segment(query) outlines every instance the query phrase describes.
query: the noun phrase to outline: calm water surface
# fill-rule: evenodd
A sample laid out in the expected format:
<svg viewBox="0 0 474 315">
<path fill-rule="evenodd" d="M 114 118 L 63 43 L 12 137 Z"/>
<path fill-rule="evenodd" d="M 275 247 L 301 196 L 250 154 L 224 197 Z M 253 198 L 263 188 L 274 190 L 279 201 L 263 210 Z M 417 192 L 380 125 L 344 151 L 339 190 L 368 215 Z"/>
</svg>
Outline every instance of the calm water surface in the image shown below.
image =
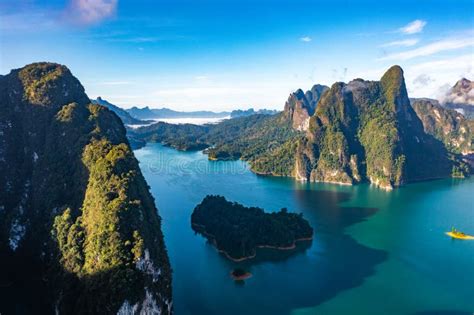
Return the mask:
<svg viewBox="0 0 474 315">
<path fill-rule="evenodd" d="M 347 186 L 301 183 L 289 179 L 257 176 L 248 170 L 245 162 L 211 162 L 200 152 L 179 152 L 154 143 L 135 152 L 163 219 L 163 229 L 173 270 L 173 289 L 175 313 L 179 315 L 198 314 L 212 315 L 259 314 L 474 314 L 474 241 L 452 240 L 443 234 L 453 227 L 474 234 L 474 178 L 463 180 L 451 179 L 413 184 L 391 192 L 386 192 L 367 185 Z M 190 216 L 193 209 L 208 194 L 219 194 L 248 206 L 259 206 L 270 212 L 286 206 L 290 211 L 302 212 L 316 230 L 313 242 L 302 244 L 293 252 L 261 251 L 255 260 L 241 263 L 231 262 L 218 253 L 203 237 L 194 233 L 190 225 Z M 230 271 L 237 266 L 244 267 L 254 275 L 244 283 L 236 283 L 229 276 Z"/>
</svg>

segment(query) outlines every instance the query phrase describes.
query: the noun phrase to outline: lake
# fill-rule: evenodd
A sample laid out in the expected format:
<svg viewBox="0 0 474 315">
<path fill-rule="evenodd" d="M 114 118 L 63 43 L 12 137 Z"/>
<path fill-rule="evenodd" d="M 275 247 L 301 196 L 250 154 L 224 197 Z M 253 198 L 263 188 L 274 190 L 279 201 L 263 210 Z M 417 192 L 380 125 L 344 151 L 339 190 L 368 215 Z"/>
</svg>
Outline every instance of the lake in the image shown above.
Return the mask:
<svg viewBox="0 0 474 315">
<path fill-rule="evenodd" d="M 222 162 L 208 161 L 207 156 L 199 152 L 180 152 L 155 143 L 134 151 L 163 219 L 163 231 L 173 271 L 173 301 L 176 315 L 200 314 L 210 315 L 257 314 L 424 314 L 472 314 L 474 310 L 474 241 L 453 240 L 445 235 L 453 226 L 464 232 L 474 234 L 474 179 L 450 179 L 411 184 L 388 193 L 369 185 L 343 186 L 318 183 L 301 183 L 292 179 L 258 176 L 249 171 L 246 163 L 241 161 Z M 293 252 L 268 250 L 259 252 L 256 259 L 238 263 L 230 261 L 220 254 L 206 240 L 191 229 L 190 218 L 193 208 L 208 194 L 218 194 L 248 206 L 257 206 L 274 212 L 285 206 L 290 211 L 301 212 L 315 229 L 314 241 L 302 244 Z M 251 272 L 254 276 L 243 283 L 234 282 L 228 274 L 236 267 L 242 267 Z"/>
</svg>

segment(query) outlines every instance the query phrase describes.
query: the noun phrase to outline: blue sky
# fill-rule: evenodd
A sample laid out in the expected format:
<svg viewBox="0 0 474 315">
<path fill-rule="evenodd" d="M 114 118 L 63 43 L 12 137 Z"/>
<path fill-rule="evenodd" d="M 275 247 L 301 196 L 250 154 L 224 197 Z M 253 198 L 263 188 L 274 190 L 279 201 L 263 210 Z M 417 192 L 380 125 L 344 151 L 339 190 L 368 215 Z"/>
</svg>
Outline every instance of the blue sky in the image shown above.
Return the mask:
<svg viewBox="0 0 474 315">
<path fill-rule="evenodd" d="M 411 97 L 439 97 L 446 88 L 463 76 L 474 80 L 474 0 L 440 1 L 267 1 L 197 1 L 53 0 L 0 0 L 0 74 L 6 74 L 12 69 L 36 61 L 53 61 L 67 65 L 81 81 L 90 97 L 100 96 L 122 107 L 140 106 L 167 107 L 183 110 L 207 109 L 212 110 L 227 110 L 237 108 L 282 108 L 290 92 L 299 88 L 308 89 L 315 83 L 330 85 L 337 81 L 347 81 L 359 77 L 376 81 L 393 63 L 404 67 L 407 86 Z"/>
</svg>

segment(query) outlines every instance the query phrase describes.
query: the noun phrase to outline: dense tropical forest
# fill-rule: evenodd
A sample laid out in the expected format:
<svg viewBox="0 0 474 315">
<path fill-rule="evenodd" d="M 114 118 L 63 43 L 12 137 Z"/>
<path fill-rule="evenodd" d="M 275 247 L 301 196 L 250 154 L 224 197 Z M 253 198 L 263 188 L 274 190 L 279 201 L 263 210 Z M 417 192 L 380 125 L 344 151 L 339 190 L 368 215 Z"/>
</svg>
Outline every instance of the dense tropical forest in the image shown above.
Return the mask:
<svg viewBox="0 0 474 315">
<path fill-rule="evenodd" d="M 0 191 L 0 289 L 2 312 L 17 314 L 49 313 L 78 314 L 110 314 L 134 309 L 143 313 L 171 314 L 171 270 L 161 231 L 161 221 L 147 185 L 127 140 L 124 127 L 118 116 L 103 106 L 91 104 L 81 84 L 65 66 L 51 63 L 36 63 L 13 71 L 0 79 Z"/>
<path fill-rule="evenodd" d="M 192 228 L 197 232 L 201 233 L 212 241 L 217 248 L 222 251 L 231 259 L 237 260 L 254 257 L 258 247 L 268 247 L 286 249 L 292 249 L 298 240 L 310 240 L 313 235 L 313 229 L 307 220 L 303 218 L 302 214 L 290 213 L 284 208 L 277 212 L 267 213 L 262 208 L 252 207 L 246 207 L 238 203 L 227 201 L 225 197 L 208 195 L 203 200 L 194 210 L 191 217 Z"/>
<path fill-rule="evenodd" d="M 128 130 L 128 137 L 135 148 L 143 145 L 147 142 L 159 142 L 180 150 L 204 150 L 211 160 L 229 160 L 242 159 L 249 162 L 253 171 L 258 173 L 291 176 L 296 140 L 304 135 L 301 132 L 293 129 L 290 122 L 281 115 L 266 115 L 259 114 L 243 117 L 226 120 L 218 124 L 210 124 L 201 126 L 188 124 L 174 125 L 161 122 L 145 127 Z"/>
<path fill-rule="evenodd" d="M 447 177 L 466 177 L 472 172 L 472 162 L 464 156 L 473 152 L 473 140 L 472 123 L 456 112 L 432 107 L 427 107 L 420 101 L 414 102 L 413 108 L 408 97 L 402 69 L 395 65 L 387 71 L 380 81 L 367 81 L 357 79 L 347 83 L 336 83 L 330 88 L 318 84 L 305 93 L 299 90 L 291 94 L 282 112 L 276 115 L 255 115 L 228 120 L 215 125 L 173 125 L 161 123 L 128 131 L 131 144 L 142 145 L 149 141 L 159 142 L 181 150 L 204 150 L 211 160 L 241 159 L 249 162 L 252 172 L 281 176 L 290 176 L 303 180 L 348 184 L 368 182 L 385 189 L 391 189 L 410 182 Z M 437 117 L 441 112 L 445 118 Z"/>
</svg>

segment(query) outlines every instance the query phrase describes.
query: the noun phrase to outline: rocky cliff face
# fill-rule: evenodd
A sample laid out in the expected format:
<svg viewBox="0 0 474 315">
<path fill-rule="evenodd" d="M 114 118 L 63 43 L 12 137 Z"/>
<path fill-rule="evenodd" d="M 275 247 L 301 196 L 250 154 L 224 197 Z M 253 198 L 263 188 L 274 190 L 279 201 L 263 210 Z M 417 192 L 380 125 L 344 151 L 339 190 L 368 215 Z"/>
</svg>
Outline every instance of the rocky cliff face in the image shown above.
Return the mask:
<svg viewBox="0 0 474 315">
<path fill-rule="evenodd" d="M 290 120 L 294 129 L 300 131 L 306 131 L 309 126 L 309 119 L 314 113 L 317 104 L 322 94 L 329 88 L 321 85 L 314 85 L 313 88 L 305 93 L 300 89 L 290 95 L 285 105 L 283 112 L 286 118 Z"/>
<path fill-rule="evenodd" d="M 474 83 L 469 80 L 465 78 L 461 78 L 451 89 L 449 89 L 445 96 L 441 99 L 441 103 L 444 107 L 457 110 L 457 111 L 470 118 L 474 118 Z"/>
<path fill-rule="evenodd" d="M 58 313 L 130 314 L 143 312 L 171 314 L 171 272 L 160 228 L 161 222 L 146 183 L 125 137 L 125 129 L 117 116 L 104 107 L 91 104 L 81 84 L 65 66 L 49 63 L 36 63 L 14 71 L 0 78 L 0 250 L 1 260 L 0 277 L 1 313 Z"/>
<path fill-rule="evenodd" d="M 322 86 L 316 86 L 305 94 L 301 89 L 290 95 L 282 113 L 256 120 L 252 117 L 231 120 L 195 131 L 188 126 L 154 125 L 135 131 L 136 139 L 146 141 L 160 141 L 179 147 L 184 143 L 188 149 L 203 144 L 211 148 L 206 151 L 212 159 L 242 159 L 248 161 L 253 171 L 259 174 L 294 177 L 300 180 L 318 181 L 345 184 L 352 184 L 366 181 L 386 189 L 391 189 L 409 182 L 453 176 L 466 176 L 470 171 L 466 159 L 446 149 L 444 140 L 424 125 L 411 105 L 407 93 L 402 69 L 396 65 L 387 71 L 380 81 L 368 81 L 357 79 L 347 83 L 334 83 L 330 89 Z M 458 149 L 463 148 L 468 141 L 467 135 L 451 139 L 460 143 Z M 462 133 L 464 124 L 459 124 L 450 135 L 454 136 L 457 130 Z M 443 128 L 435 118 L 434 129 Z"/>
<path fill-rule="evenodd" d="M 425 132 L 433 136 L 444 143 L 448 150 L 454 153 L 460 153 L 465 155 L 474 153 L 474 121 L 466 119 L 463 115 L 456 111 L 442 107 L 436 100 L 426 99 L 412 99 L 411 103 L 418 116 L 422 121 Z"/>
<path fill-rule="evenodd" d="M 412 181 L 449 176 L 452 166 L 447 157 L 447 153 L 442 144 L 431 136 L 425 133 L 421 122 L 410 105 L 401 68 L 396 65 L 387 71 L 380 81 L 366 81 L 358 79 L 347 84 L 335 83 L 321 98 L 314 114 L 311 118 L 306 139 L 300 142 L 297 149 L 296 169 L 297 177 L 309 180 L 348 184 L 367 180 L 380 187 L 389 189 Z"/>
</svg>

